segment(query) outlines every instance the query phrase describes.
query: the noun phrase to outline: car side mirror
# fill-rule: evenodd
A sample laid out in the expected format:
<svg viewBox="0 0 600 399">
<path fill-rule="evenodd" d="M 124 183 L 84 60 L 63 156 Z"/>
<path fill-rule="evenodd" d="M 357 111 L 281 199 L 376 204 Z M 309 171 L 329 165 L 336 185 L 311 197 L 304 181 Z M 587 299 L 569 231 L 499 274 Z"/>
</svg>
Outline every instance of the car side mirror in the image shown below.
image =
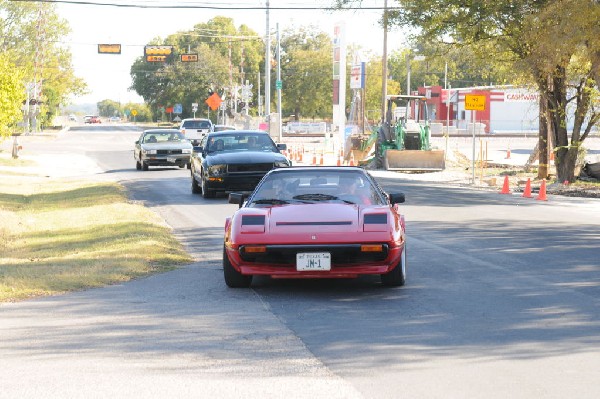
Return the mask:
<svg viewBox="0 0 600 399">
<path fill-rule="evenodd" d="M 404 193 L 390 193 L 389 195 L 388 193 L 388 198 L 391 204 L 392 205 L 405 202 L 405 197 Z"/>
<path fill-rule="evenodd" d="M 137 146 L 139 144 L 139 140 L 136 140 L 135 143 Z"/>
<path fill-rule="evenodd" d="M 282 143 L 276 145 L 278 150 L 280 151 L 287 150 L 287 145 Z"/>
<path fill-rule="evenodd" d="M 203 151 L 203 147 L 199 146 L 194 146 L 193 148 L 193 152 L 196 153 L 201 153 Z"/>
<path fill-rule="evenodd" d="M 241 208 L 243 204 L 247 197 L 247 194 L 236 192 L 234 192 L 229 194 L 228 199 L 228 203 L 232 204 L 236 204 Z"/>
</svg>

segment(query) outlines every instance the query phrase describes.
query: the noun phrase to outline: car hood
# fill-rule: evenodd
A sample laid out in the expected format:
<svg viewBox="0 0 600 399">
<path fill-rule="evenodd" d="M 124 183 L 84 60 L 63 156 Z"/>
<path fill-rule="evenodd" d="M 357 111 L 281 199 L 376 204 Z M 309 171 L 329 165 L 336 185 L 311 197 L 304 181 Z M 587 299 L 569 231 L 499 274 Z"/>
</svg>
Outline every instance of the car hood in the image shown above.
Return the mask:
<svg viewBox="0 0 600 399">
<path fill-rule="evenodd" d="M 283 232 L 293 230 L 308 230 L 315 231 L 340 232 L 358 229 L 359 219 L 359 207 L 354 205 L 334 204 L 304 204 L 298 205 L 275 206 L 270 208 L 269 223 L 269 230 L 273 233 Z"/>
<path fill-rule="evenodd" d="M 159 150 L 157 149 L 166 150 L 189 149 L 193 148 L 190 142 L 182 142 L 176 143 L 166 142 L 164 143 L 145 143 L 140 146 L 145 150 Z"/>
<path fill-rule="evenodd" d="M 209 154 L 206 156 L 206 160 L 210 165 L 227 164 L 237 164 L 260 163 L 269 163 L 277 161 L 287 161 L 287 158 L 283 155 L 279 153 L 271 152 L 247 151 L 241 152 L 230 152 Z"/>
</svg>

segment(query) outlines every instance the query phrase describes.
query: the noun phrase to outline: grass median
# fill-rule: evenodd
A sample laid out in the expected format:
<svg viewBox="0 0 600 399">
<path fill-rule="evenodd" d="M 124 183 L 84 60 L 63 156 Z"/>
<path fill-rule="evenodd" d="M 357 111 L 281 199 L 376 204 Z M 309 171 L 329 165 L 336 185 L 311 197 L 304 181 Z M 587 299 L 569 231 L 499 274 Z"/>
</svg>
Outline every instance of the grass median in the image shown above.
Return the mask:
<svg viewBox="0 0 600 399">
<path fill-rule="evenodd" d="M 192 261 L 179 242 L 172 236 L 171 231 L 157 215 L 141 205 L 130 202 L 122 186 L 112 183 L 93 183 L 78 181 L 39 180 L 25 184 L 14 179 L 4 179 L 0 177 L 0 302 L 14 301 L 36 296 L 50 295 L 96 287 L 122 282 L 155 273 L 167 271 Z"/>
</svg>

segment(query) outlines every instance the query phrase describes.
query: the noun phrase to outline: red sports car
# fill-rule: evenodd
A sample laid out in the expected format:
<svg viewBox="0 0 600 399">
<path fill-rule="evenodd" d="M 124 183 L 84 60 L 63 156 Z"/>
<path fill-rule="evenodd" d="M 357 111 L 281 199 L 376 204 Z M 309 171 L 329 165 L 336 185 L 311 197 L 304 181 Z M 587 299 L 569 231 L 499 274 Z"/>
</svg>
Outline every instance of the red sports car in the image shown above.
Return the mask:
<svg viewBox="0 0 600 399">
<path fill-rule="evenodd" d="M 403 193 L 386 194 L 366 171 L 358 167 L 293 167 L 270 170 L 249 197 L 241 193 L 230 193 L 229 202 L 240 206 L 233 216 L 226 219 L 223 259 L 224 277 L 228 287 L 250 287 L 253 275 L 267 275 L 273 278 L 352 278 L 366 274 L 380 274 L 383 285 L 392 286 L 404 285 L 406 277 L 405 220 L 399 212 L 398 204 L 404 202 L 405 197 Z"/>
</svg>

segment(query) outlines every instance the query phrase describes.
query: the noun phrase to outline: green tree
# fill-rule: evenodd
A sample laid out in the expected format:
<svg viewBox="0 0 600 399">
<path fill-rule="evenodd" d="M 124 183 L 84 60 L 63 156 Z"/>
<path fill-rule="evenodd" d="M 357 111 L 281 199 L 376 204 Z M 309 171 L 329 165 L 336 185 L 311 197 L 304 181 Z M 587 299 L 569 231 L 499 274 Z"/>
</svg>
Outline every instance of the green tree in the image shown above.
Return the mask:
<svg viewBox="0 0 600 399">
<path fill-rule="evenodd" d="M 333 79 L 331 70 L 332 60 L 332 49 L 331 40 L 328 35 L 311 27 L 304 27 L 296 31 L 287 30 L 282 36 L 281 43 L 282 50 L 281 55 L 281 70 L 283 85 L 282 104 L 283 114 L 293 114 L 298 121 L 301 117 L 322 118 L 330 116 L 331 112 Z"/>
<path fill-rule="evenodd" d="M 0 54 L 0 137 L 5 137 L 10 135 L 17 122 L 22 119 L 21 104 L 25 99 L 23 89 L 22 77 L 23 72 L 16 67 L 9 59 L 8 54 Z"/>
<path fill-rule="evenodd" d="M 541 95 L 540 110 L 540 144 L 545 144 L 547 130 L 557 149 L 556 163 L 558 181 L 573 181 L 575 164 L 580 147 L 593 127 L 598 124 L 600 117 L 595 100 L 598 96 L 600 68 L 600 2 L 587 0 L 473 0 L 466 5 L 463 0 L 447 0 L 441 7 L 433 7 L 430 0 L 398 0 L 395 9 L 390 12 L 390 19 L 395 25 L 413 28 L 415 40 L 422 42 L 433 42 L 457 48 L 468 46 L 479 60 L 494 60 L 496 64 L 505 63 L 505 70 L 512 70 L 525 76 L 527 80 L 535 83 Z M 548 164 L 544 151 L 540 151 L 540 165 Z M 569 138 L 569 115 L 575 115 L 572 119 L 573 128 Z M 341 5 L 355 2 L 354 0 L 338 0 L 336 4 Z M 567 112 L 569 104 L 573 104 L 573 112 Z M 544 168 L 540 167 L 540 176 L 545 177 Z"/>
<path fill-rule="evenodd" d="M 105 99 L 105 100 L 98 102 L 97 105 L 99 116 L 108 117 L 119 116 L 123 114 L 122 109 L 120 103 L 113 100 Z"/>
<path fill-rule="evenodd" d="M 42 124 L 47 124 L 60 107 L 66 104 L 70 96 L 85 93 L 85 83 L 74 75 L 71 63 L 71 53 L 60 46 L 61 40 L 69 33 L 67 22 L 59 18 L 54 4 L 43 2 L 17 2 L 0 0 L 0 53 L 9 54 L 11 59 L 18 68 L 23 71 L 23 91 L 26 83 L 36 80 L 42 82 L 42 90 L 40 98 L 43 103 L 41 109 L 40 119 Z M 39 15 L 43 15 L 43 32 L 39 31 L 40 21 Z"/>
</svg>

